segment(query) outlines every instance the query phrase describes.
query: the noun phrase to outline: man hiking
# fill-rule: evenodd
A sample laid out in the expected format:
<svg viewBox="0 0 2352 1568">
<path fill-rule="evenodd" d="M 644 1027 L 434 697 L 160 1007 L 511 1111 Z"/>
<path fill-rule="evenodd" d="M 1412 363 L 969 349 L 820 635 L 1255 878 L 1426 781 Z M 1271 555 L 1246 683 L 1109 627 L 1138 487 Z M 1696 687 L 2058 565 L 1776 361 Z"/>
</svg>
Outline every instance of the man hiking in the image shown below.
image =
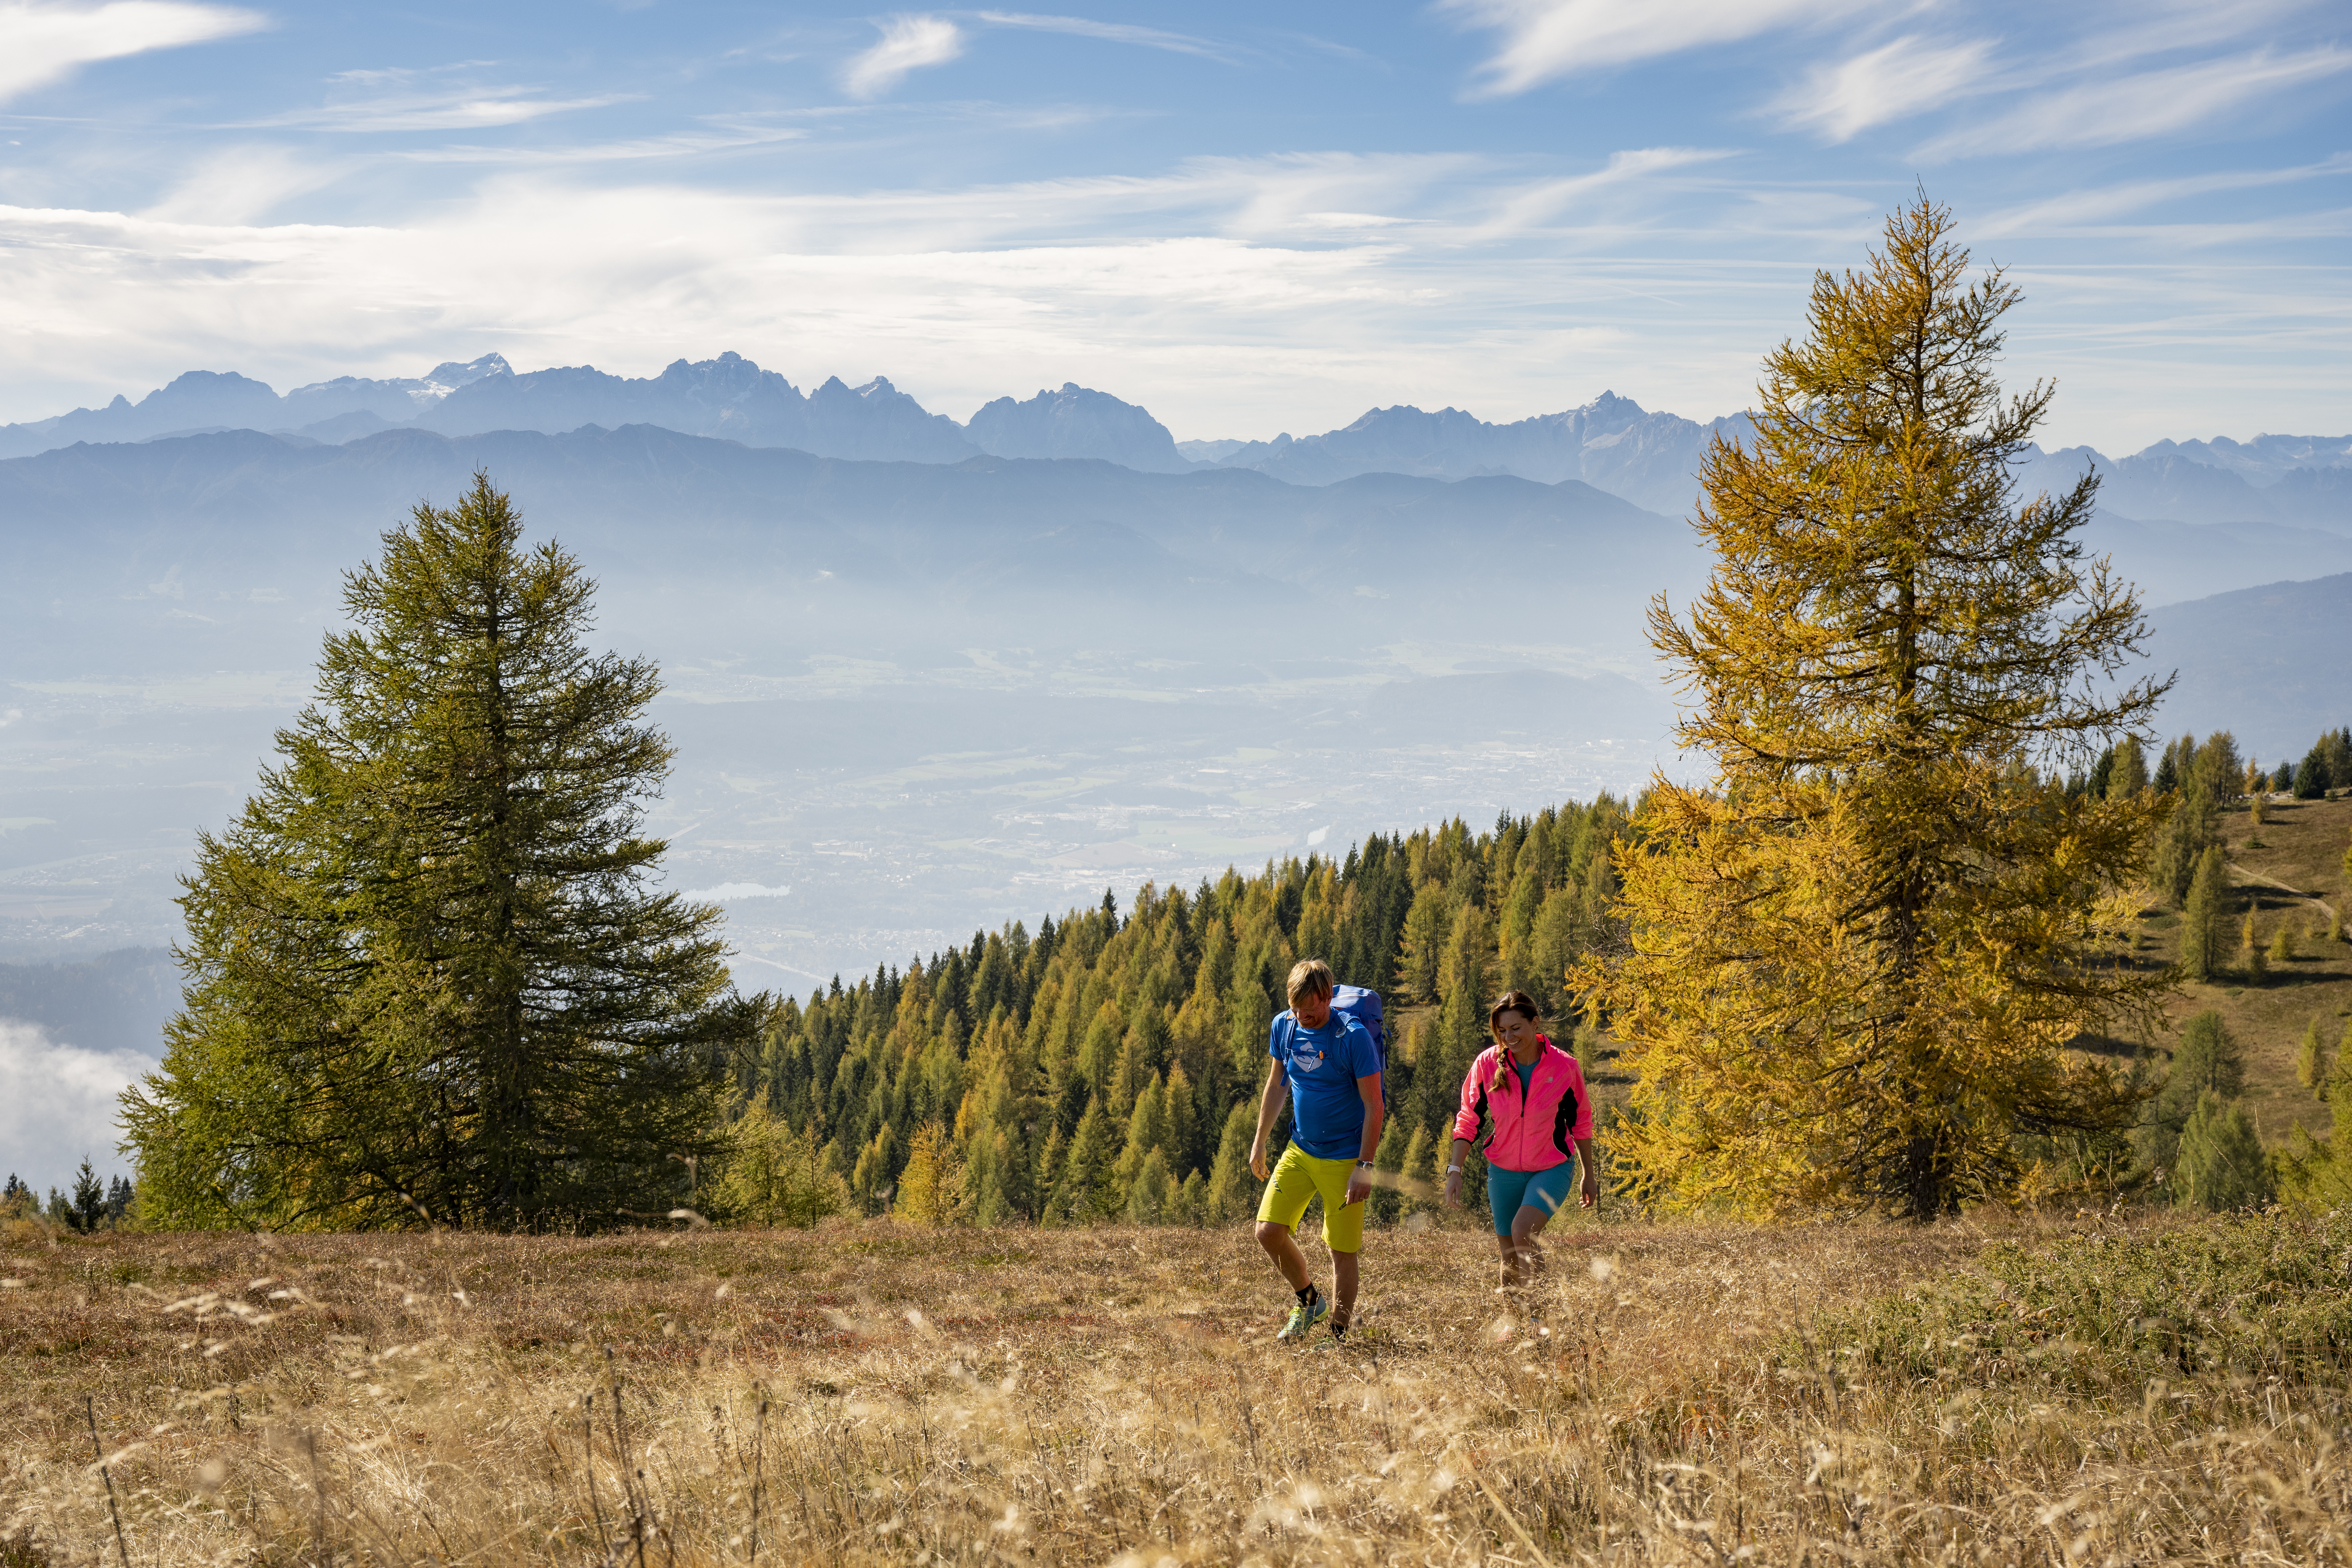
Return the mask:
<svg viewBox="0 0 2352 1568">
<path fill-rule="evenodd" d="M 1300 1342 L 1328 1312 L 1335 1338 L 1350 1326 L 1358 1289 L 1364 1211 L 1384 1118 L 1380 1050 L 1363 1025 L 1331 1006 L 1335 983 L 1331 968 L 1318 958 L 1295 964 L 1286 983 L 1290 1008 L 1272 1020 L 1268 1068 L 1249 1167 L 1266 1184 L 1257 1215 L 1256 1237 L 1297 1295 L 1297 1305 L 1278 1340 Z M 1323 1205 L 1322 1237 L 1332 1257 L 1332 1299 L 1328 1304 L 1314 1282 L 1294 1234 L 1310 1200 L 1319 1194 Z M 1269 1173 L 1266 1142 L 1286 1096 L 1293 1110 L 1291 1141 Z"/>
</svg>

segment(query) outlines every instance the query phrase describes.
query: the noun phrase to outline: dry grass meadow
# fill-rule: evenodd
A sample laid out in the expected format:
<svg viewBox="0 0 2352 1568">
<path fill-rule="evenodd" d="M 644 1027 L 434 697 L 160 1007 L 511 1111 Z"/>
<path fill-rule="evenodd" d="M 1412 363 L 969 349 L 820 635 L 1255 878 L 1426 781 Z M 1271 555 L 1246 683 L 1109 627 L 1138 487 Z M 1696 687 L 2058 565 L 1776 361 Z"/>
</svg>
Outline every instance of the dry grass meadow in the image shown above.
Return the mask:
<svg viewBox="0 0 2352 1568">
<path fill-rule="evenodd" d="M 1895 1354 L 1852 1350 L 1861 1304 L 1970 1281 L 2004 1239 L 2056 1266 L 2127 1256 L 2142 1279 L 2192 1272 L 2162 1250 L 2201 1234 L 2173 1217 L 2082 1216 L 1905 1227 L 1590 1225 L 1559 1237 L 1549 1279 L 1511 1298 L 1495 1290 L 1486 1237 L 1461 1222 L 1370 1237 L 1361 1323 L 1348 1345 L 1274 1343 L 1286 1298 L 1245 1230 L 923 1231 L 880 1220 L 819 1230 L 532 1238 L 478 1236 L 66 1236 L 19 1226 L 0 1247 L 0 1564 L 919 1563 L 2343 1563 L 2352 1504 L 2342 1294 L 2352 1282 L 2352 1226 L 2273 1218 L 2250 1245 L 2301 1259 L 2286 1286 L 2244 1278 L 2193 1309 L 2236 1348 L 2169 1328 L 2154 1363 L 2074 1341 L 2065 1313 L 2031 1288 L 1993 1285 L 1958 1316 L 1893 1317 Z"/>
</svg>

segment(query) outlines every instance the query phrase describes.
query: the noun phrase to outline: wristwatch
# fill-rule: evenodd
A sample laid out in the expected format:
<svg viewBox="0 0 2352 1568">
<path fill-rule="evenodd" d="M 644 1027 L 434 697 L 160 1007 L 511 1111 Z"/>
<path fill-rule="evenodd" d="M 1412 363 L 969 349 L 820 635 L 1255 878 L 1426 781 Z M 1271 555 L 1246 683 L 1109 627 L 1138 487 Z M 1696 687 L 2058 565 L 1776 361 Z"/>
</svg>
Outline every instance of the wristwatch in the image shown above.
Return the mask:
<svg viewBox="0 0 2352 1568">
<path fill-rule="evenodd" d="M 1462 1173 L 1464 1167 L 1459 1164 L 1450 1164 L 1446 1169 L 1444 1173 L 1448 1175 L 1454 1175 Z"/>
<path fill-rule="evenodd" d="M 1376 1167 L 1373 1160 L 1360 1160 L 1354 1163 L 1358 1169 L 1372 1169 Z"/>
</svg>

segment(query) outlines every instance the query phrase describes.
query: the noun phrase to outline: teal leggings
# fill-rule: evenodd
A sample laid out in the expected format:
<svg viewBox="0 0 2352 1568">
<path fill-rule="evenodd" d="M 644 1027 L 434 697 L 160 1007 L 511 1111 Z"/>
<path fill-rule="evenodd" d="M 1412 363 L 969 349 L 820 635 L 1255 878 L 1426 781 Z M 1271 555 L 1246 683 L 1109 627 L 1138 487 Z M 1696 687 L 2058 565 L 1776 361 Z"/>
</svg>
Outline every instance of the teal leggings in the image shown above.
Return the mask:
<svg viewBox="0 0 2352 1568">
<path fill-rule="evenodd" d="M 1571 1158 L 1546 1170 L 1536 1172 L 1510 1171 L 1490 1165 L 1486 1174 L 1487 1193 L 1497 1236 L 1512 1235 L 1513 1219 L 1521 1206 L 1534 1206 L 1551 1216 L 1567 1204 L 1574 1185 L 1576 1161 Z"/>
</svg>

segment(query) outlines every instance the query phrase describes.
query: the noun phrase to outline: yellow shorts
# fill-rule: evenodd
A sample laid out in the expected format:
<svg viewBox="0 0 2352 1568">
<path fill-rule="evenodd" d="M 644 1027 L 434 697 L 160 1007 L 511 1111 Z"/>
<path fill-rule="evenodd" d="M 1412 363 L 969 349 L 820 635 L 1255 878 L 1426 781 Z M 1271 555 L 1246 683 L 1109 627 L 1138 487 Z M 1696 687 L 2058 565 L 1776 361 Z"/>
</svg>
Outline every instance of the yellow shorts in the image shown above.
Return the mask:
<svg viewBox="0 0 2352 1568">
<path fill-rule="evenodd" d="M 1353 1254 L 1361 1250 L 1365 1203 L 1345 1204 L 1346 1192 L 1356 1161 L 1347 1158 L 1317 1158 L 1305 1153 L 1295 1142 L 1286 1146 L 1265 1186 L 1257 1215 L 1259 1222 L 1273 1221 L 1296 1230 L 1312 1198 L 1319 1194 L 1323 1205 L 1322 1238 L 1333 1252 Z"/>
</svg>

